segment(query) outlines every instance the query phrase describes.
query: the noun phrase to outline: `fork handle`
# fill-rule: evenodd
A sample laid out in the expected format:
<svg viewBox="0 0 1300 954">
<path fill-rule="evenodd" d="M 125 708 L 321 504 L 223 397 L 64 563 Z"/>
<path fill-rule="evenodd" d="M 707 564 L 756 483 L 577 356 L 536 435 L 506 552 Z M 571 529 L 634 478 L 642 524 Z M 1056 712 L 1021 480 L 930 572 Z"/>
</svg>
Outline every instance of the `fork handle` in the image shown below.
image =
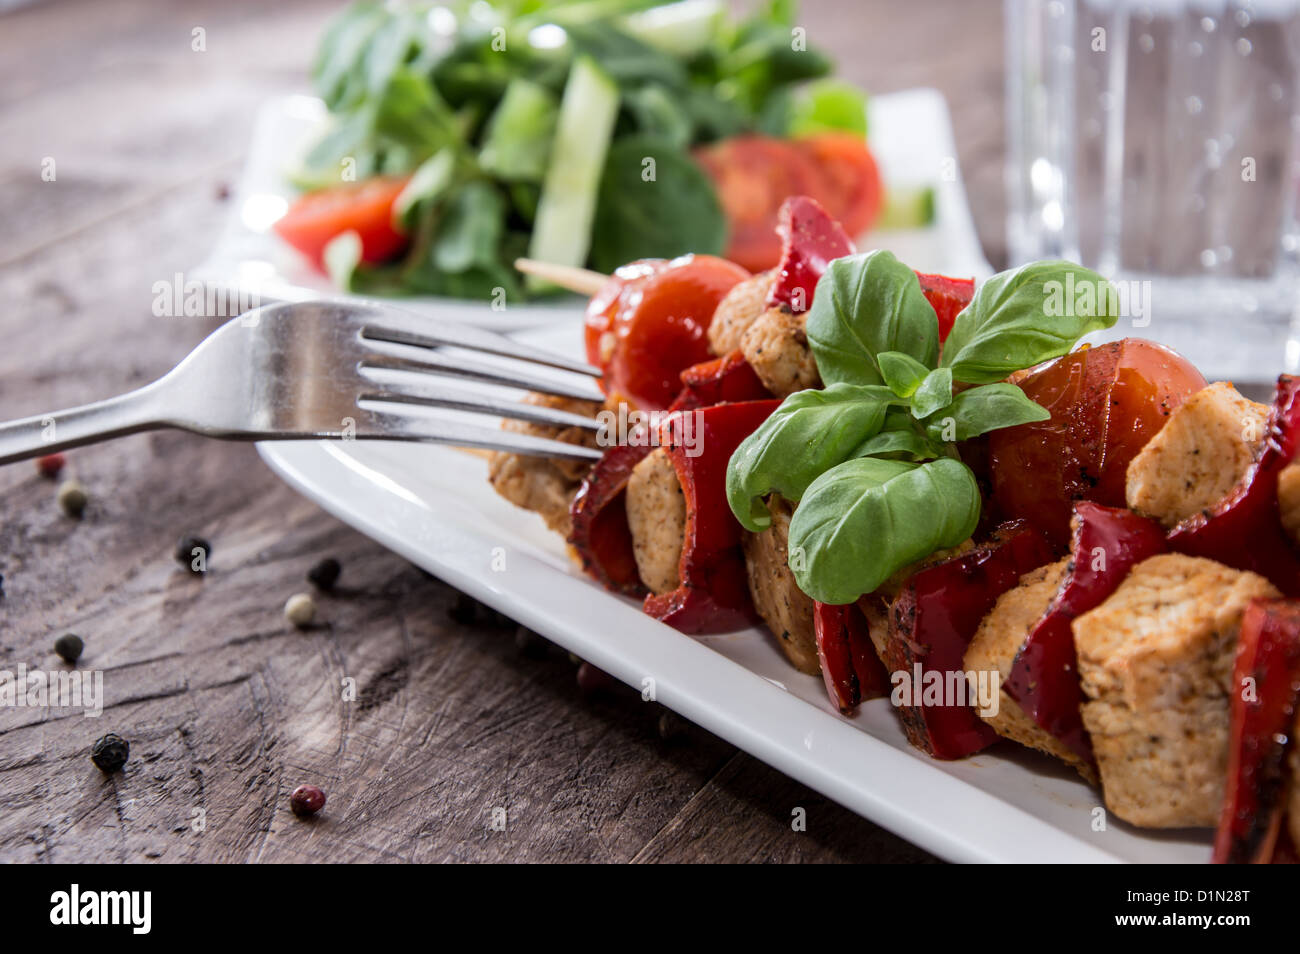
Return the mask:
<svg viewBox="0 0 1300 954">
<path fill-rule="evenodd" d="M 155 400 L 157 383 L 108 399 L 72 408 L 24 418 L 0 425 L 0 465 L 14 462 L 141 431 L 167 426 Z"/>
</svg>

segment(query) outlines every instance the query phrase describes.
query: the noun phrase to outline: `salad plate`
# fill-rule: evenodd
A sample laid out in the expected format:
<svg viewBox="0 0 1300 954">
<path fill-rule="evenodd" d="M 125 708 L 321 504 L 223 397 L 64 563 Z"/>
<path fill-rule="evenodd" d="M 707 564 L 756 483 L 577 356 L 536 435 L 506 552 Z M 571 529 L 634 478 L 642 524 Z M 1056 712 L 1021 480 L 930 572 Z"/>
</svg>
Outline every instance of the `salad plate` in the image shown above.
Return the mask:
<svg viewBox="0 0 1300 954">
<path fill-rule="evenodd" d="M 324 104 L 315 97 L 296 95 L 268 101 L 257 114 L 247 164 L 231 195 L 232 211 L 209 258 L 188 275 L 232 299 L 250 305 L 324 298 L 360 298 L 334 288 L 329 279 L 275 235 L 271 226 L 287 209 L 296 192 L 288 173 L 304 150 L 319 136 L 328 119 Z M 935 219 L 929 227 L 901 230 L 878 230 L 862 240 L 863 247 L 885 247 L 921 270 L 982 278 L 992 272 L 982 254 L 958 169 L 949 113 L 943 97 L 935 90 L 915 89 L 876 96 L 870 102 L 869 140 L 887 186 L 933 186 L 935 197 Z M 494 307 L 488 303 L 464 299 L 411 297 L 394 300 L 404 308 L 495 330 L 524 329 L 575 321 L 582 314 L 584 299 L 568 296 Z"/>
<path fill-rule="evenodd" d="M 866 701 L 852 718 L 843 716 L 830 705 L 821 679 L 793 671 L 769 634 L 756 629 L 705 637 L 688 637 L 643 614 L 637 601 L 613 595 L 585 576 L 569 559 L 561 538 L 547 531 L 539 517 L 520 511 L 496 494 L 486 479 L 487 461 L 478 455 L 443 447 L 331 441 L 259 444 L 261 456 L 288 483 L 330 512 L 395 552 L 601 668 L 660 703 L 836 801 L 947 860 L 965 862 L 1204 862 L 1210 856 L 1210 831 L 1138 830 L 1104 812 L 1099 794 L 1052 760 L 1005 742 L 960 762 L 933 761 L 910 746 L 888 699 Z M 574 324 L 520 332 L 520 338 L 561 353 L 580 354 L 580 331 Z"/>
</svg>

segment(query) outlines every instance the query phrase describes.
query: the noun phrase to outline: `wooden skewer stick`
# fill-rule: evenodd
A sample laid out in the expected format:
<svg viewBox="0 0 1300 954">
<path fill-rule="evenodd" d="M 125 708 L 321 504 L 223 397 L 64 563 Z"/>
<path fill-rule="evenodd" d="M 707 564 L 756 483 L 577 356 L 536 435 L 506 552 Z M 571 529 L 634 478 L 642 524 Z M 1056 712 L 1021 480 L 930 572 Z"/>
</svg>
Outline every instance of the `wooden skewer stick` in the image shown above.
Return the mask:
<svg viewBox="0 0 1300 954">
<path fill-rule="evenodd" d="M 544 279 L 568 290 L 587 296 L 593 295 L 607 282 L 608 276 L 585 268 L 555 264 L 524 258 L 517 258 L 514 262 L 514 267 L 520 272 Z"/>
</svg>

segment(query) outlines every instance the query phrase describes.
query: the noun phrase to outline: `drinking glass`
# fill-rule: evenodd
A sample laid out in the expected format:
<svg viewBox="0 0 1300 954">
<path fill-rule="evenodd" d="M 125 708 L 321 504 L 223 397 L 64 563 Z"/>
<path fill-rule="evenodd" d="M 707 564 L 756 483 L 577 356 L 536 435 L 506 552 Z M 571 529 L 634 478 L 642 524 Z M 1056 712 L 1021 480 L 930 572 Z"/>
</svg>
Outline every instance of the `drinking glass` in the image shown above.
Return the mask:
<svg viewBox="0 0 1300 954">
<path fill-rule="evenodd" d="M 1080 261 L 1121 285 L 1122 319 L 1105 337 L 1139 335 L 1163 341 L 1186 354 L 1210 377 L 1259 383 L 1300 365 L 1300 339 L 1296 333 L 1300 238 L 1296 219 L 1300 200 L 1300 0 L 1005 0 L 1008 122 L 1008 243 L 1013 264 L 1042 257 Z"/>
</svg>

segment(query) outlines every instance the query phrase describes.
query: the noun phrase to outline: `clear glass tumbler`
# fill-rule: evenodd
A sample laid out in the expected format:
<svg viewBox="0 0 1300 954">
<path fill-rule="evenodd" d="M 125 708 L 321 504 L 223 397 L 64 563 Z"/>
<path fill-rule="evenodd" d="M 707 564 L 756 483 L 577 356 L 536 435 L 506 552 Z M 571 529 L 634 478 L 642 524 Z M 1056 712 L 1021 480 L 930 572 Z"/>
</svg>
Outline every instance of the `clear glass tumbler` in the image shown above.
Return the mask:
<svg viewBox="0 0 1300 954">
<path fill-rule="evenodd" d="M 1211 378 L 1260 383 L 1300 365 L 1300 341 L 1294 332 L 1300 286 L 1300 0 L 1004 0 L 1007 50 L 1009 247 L 1013 263 L 1054 256 L 1079 261 L 1118 282 L 1125 314 L 1109 337 L 1137 334 L 1166 342 L 1186 354 Z"/>
</svg>

